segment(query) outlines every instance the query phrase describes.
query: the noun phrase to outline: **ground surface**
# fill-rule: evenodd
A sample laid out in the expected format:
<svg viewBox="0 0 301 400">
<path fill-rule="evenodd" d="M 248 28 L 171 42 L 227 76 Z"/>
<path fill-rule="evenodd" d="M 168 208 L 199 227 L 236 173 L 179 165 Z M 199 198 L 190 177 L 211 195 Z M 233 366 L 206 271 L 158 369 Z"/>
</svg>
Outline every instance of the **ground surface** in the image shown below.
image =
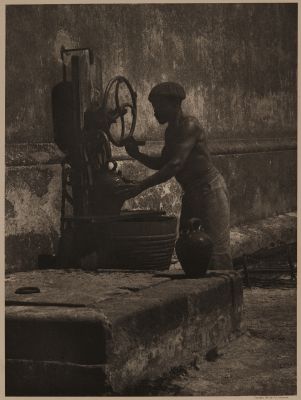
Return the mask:
<svg viewBox="0 0 301 400">
<path fill-rule="evenodd" d="M 245 317 L 246 333 L 225 348 L 219 350 L 219 354 L 215 361 L 197 360 L 192 366 L 180 368 L 169 376 L 158 381 L 146 384 L 143 388 L 139 388 L 137 394 L 147 395 L 192 396 L 279 395 L 296 395 L 296 289 L 288 284 L 280 287 L 261 288 L 255 287 L 244 290 Z"/>
</svg>

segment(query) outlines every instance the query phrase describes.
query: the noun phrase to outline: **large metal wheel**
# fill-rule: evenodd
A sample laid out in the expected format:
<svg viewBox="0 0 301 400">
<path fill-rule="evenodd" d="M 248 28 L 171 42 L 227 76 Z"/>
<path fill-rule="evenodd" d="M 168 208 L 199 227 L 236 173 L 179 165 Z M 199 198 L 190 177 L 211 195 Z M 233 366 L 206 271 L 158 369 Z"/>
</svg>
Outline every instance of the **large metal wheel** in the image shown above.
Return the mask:
<svg viewBox="0 0 301 400">
<path fill-rule="evenodd" d="M 109 98 L 113 90 L 114 96 L 115 107 L 112 113 L 116 120 L 120 119 L 121 125 L 121 130 L 119 138 L 117 140 L 108 130 L 107 134 L 110 140 L 115 146 L 120 147 L 124 146 L 125 144 L 132 136 L 135 128 L 137 115 L 137 96 L 131 85 L 127 79 L 121 76 L 117 76 L 110 81 L 107 86 L 104 95 L 103 103 L 103 107 L 106 111 L 108 108 L 108 102 Z M 120 84 L 124 83 L 129 92 L 131 101 L 126 103 L 120 104 Z M 129 111 L 131 114 L 131 123 L 128 132 L 126 132 L 125 121 L 124 117 Z"/>
</svg>

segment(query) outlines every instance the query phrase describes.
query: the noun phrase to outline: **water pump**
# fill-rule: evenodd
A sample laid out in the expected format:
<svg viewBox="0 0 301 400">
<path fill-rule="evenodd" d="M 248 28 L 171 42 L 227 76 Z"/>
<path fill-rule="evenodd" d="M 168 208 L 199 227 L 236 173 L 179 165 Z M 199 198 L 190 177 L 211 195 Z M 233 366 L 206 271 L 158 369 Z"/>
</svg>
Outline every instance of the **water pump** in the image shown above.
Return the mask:
<svg viewBox="0 0 301 400">
<path fill-rule="evenodd" d="M 101 87 L 97 89 L 91 77 L 91 71 L 94 65 L 94 54 L 90 48 L 67 49 L 62 46 L 61 55 L 63 71 L 63 80 L 52 89 L 52 106 L 54 134 L 54 141 L 65 156 L 62 162 L 62 192 L 60 237 L 58 251 L 52 263 L 58 266 L 79 266 L 84 257 L 96 251 L 101 264 L 117 266 L 121 264 L 132 268 L 136 261 L 126 262 L 130 259 L 123 251 L 122 258 L 112 261 L 112 255 L 116 258 L 117 248 L 112 246 L 112 237 L 110 233 L 115 223 L 137 221 L 143 222 L 146 217 L 155 219 L 159 228 L 158 236 L 166 240 L 164 234 L 168 235 L 168 243 L 164 254 L 159 253 L 156 260 L 156 250 L 149 251 L 150 259 L 146 260 L 147 265 L 155 268 L 168 267 L 176 238 L 176 217 L 166 217 L 162 211 L 121 211 L 124 201 L 115 191 L 120 185 L 127 185 L 132 182 L 124 178 L 118 170 L 116 161 L 112 156 L 111 144 L 120 148 L 130 140 L 135 141 L 133 134 L 135 129 L 137 114 L 137 96 L 130 83 L 125 77 L 117 76 L 110 80 L 105 90 Z M 136 262 L 143 264 L 143 251 L 138 249 L 141 253 Z M 147 242 L 158 245 L 153 236 Z M 40 264 L 47 264 L 44 257 L 40 257 Z M 138 145 L 144 145 L 145 141 L 136 141 Z M 156 226 L 152 234 L 156 236 Z M 129 255 L 131 246 L 127 244 Z M 120 249 L 123 242 L 118 241 Z"/>
</svg>

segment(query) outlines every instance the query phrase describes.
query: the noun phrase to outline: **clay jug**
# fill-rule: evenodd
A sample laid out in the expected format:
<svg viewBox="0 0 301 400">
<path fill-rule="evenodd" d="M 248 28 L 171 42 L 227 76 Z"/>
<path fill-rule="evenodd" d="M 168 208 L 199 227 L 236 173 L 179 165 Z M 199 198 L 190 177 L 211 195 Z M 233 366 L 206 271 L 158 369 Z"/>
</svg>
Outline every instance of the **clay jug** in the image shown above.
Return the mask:
<svg viewBox="0 0 301 400">
<path fill-rule="evenodd" d="M 212 253 L 213 244 L 210 238 L 204 231 L 201 226 L 201 221 L 195 217 L 189 220 L 187 229 L 181 232 L 175 247 L 177 256 L 182 267 L 187 277 L 195 278 L 200 277 L 205 275 L 208 268 Z"/>
</svg>

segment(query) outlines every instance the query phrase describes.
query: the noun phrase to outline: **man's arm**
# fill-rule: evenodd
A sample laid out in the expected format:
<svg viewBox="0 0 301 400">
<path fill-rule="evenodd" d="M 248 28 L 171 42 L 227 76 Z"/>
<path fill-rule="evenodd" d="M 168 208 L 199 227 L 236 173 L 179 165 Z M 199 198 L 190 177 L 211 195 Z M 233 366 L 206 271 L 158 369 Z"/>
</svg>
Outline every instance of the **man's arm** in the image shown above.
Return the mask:
<svg viewBox="0 0 301 400">
<path fill-rule="evenodd" d="M 136 155 L 134 158 L 141 163 L 147 167 L 154 170 L 160 170 L 160 169 L 162 166 L 162 158 L 160 157 L 150 156 L 146 154 L 140 152 L 136 154 Z"/>
<path fill-rule="evenodd" d="M 149 177 L 140 182 L 141 187 L 142 191 L 150 187 L 157 185 L 166 181 L 177 174 L 181 170 L 189 155 L 199 136 L 200 130 L 201 128 L 198 124 L 193 118 L 189 118 L 183 124 L 181 137 L 178 139 L 177 143 L 174 147 L 173 157 L 157 172 Z"/>
<path fill-rule="evenodd" d="M 125 146 L 125 148 L 127 152 L 130 156 L 138 161 L 147 167 L 155 170 L 159 170 L 162 166 L 162 157 L 150 156 L 146 154 L 140 152 L 137 143 L 134 141 L 128 141 L 128 142 Z"/>
<path fill-rule="evenodd" d="M 175 146 L 173 146 L 173 157 L 165 164 L 162 167 L 159 171 L 142 181 L 130 185 L 126 187 L 118 188 L 117 194 L 125 199 L 125 200 L 136 196 L 148 188 L 157 185 L 166 181 L 177 174 L 181 170 L 187 159 L 191 151 L 201 134 L 201 128 L 196 120 L 192 118 L 190 118 L 185 121 L 182 131 L 181 137 L 176 138 L 177 141 Z"/>
</svg>

